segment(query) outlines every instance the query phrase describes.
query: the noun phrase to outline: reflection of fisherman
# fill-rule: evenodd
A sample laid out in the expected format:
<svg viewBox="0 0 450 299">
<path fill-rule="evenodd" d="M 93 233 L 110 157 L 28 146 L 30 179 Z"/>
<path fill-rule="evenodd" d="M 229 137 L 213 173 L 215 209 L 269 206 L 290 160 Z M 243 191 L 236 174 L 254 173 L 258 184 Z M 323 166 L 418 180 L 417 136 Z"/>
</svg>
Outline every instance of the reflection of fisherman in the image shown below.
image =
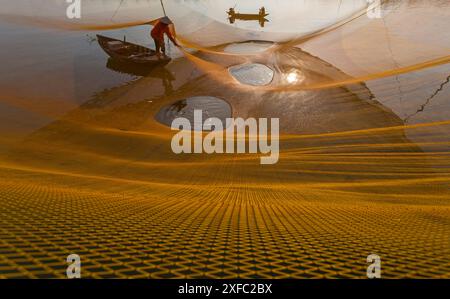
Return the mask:
<svg viewBox="0 0 450 299">
<path fill-rule="evenodd" d="M 170 72 L 164 68 L 162 68 L 162 75 L 161 73 L 162 82 L 164 89 L 165 95 L 169 95 L 174 92 L 173 88 L 172 81 L 176 80 L 175 79 L 171 72 Z"/>
<path fill-rule="evenodd" d="M 182 111 L 186 106 L 187 108 L 187 101 L 185 100 L 180 100 L 173 104 L 171 108 L 169 109 L 172 110 L 176 110 L 176 114 L 177 113 L 183 112 Z"/>
<path fill-rule="evenodd" d="M 166 53 L 164 39 L 164 34 L 166 34 L 171 41 L 178 47 L 179 45 L 175 38 L 175 30 L 173 22 L 166 16 L 158 20 L 151 31 L 151 36 L 154 40 L 158 57 L 161 57 L 161 52 L 165 57 Z"/>
</svg>

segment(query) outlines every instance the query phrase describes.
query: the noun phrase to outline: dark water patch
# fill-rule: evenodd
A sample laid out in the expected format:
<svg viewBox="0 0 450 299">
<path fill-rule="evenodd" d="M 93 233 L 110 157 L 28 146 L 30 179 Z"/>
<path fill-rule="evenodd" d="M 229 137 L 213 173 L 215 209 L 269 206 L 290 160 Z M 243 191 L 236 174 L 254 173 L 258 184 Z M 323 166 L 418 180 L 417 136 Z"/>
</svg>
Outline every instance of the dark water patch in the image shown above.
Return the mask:
<svg viewBox="0 0 450 299">
<path fill-rule="evenodd" d="M 210 96 L 198 96 L 180 100 L 164 107 L 156 114 L 155 119 L 159 122 L 167 126 L 171 127 L 173 121 L 177 118 L 185 118 L 189 120 L 191 124 L 191 128 L 203 127 L 204 122 L 206 125 L 209 118 L 217 118 L 221 120 L 224 129 L 226 126 L 226 119 L 232 117 L 232 110 L 230 105 L 222 99 Z M 194 118 L 194 110 L 202 110 L 202 120 L 194 119 Z"/>
</svg>

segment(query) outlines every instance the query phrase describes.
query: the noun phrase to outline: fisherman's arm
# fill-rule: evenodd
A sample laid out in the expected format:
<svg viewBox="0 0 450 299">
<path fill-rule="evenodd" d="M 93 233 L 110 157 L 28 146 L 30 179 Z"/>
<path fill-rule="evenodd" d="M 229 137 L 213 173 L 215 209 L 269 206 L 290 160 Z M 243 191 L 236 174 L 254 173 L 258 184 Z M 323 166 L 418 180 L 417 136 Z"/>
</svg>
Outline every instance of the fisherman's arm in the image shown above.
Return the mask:
<svg viewBox="0 0 450 299">
<path fill-rule="evenodd" d="M 180 46 L 175 38 L 170 34 L 168 36 L 171 41 L 178 47 Z"/>
<path fill-rule="evenodd" d="M 175 29 L 176 28 L 172 27 L 174 25 L 170 26 L 169 25 L 169 30 L 166 31 L 167 35 L 172 42 L 178 47 L 180 46 L 177 41 L 175 37 L 176 36 Z"/>
</svg>

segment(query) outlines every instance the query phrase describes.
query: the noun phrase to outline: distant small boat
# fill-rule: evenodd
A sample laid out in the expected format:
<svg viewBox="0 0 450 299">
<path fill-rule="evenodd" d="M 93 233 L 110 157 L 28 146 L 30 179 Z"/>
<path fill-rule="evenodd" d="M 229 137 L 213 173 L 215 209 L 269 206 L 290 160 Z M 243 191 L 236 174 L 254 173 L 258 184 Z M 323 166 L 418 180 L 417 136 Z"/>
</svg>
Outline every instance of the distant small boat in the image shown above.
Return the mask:
<svg viewBox="0 0 450 299">
<path fill-rule="evenodd" d="M 171 58 L 167 56 L 158 58 L 155 51 L 146 47 L 120 40 L 107 37 L 101 35 L 97 35 L 97 39 L 99 44 L 104 51 L 112 58 L 116 60 L 121 62 L 144 66 L 160 65 L 164 65 L 168 64 L 171 60 Z"/>
<path fill-rule="evenodd" d="M 270 21 L 265 18 L 270 15 L 266 12 L 265 7 L 261 7 L 258 14 L 241 13 L 237 13 L 234 8 L 230 8 L 228 12 L 228 17 L 230 24 L 234 24 L 236 20 L 249 21 L 258 21 L 261 27 L 265 27 L 265 22 L 269 22 Z"/>
<path fill-rule="evenodd" d="M 266 18 L 266 17 L 270 15 L 266 13 L 262 14 L 252 14 L 234 13 L 230 13 L 229 11 L 229 17 L 234 19 L 245 20 L 243 21 L 247 20 L 251 21 L 252 20 L 258 20 Z"/>
</svg>

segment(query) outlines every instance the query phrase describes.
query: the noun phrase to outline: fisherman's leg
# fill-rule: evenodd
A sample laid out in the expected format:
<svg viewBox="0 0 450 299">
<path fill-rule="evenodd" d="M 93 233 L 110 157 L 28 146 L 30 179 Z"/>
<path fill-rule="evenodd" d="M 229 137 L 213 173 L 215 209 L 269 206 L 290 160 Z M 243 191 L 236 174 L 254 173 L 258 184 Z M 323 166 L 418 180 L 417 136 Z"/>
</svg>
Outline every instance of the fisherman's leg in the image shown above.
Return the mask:
<svg viewBox="0 0 450 299">
<path fill-rule="evenodd" d="M 159 48 L 159 44 L 157 39 L 153 39 L 154 41 L 155 47 L 155 51 L 158 53 L 160 49 Z"/>
<path fill-rule="evenodd" d="M 160 40 L 156 39 L 154 39 L 156 54 L 159 59 L 161 56 L 161 44 Z"/>
<path fill-rule="evenodd" d="M 165 57 L 166 53 L 166 49 L 164 40 L 162 41 L 161 42 L 161 51 Z"/>
</svg>

